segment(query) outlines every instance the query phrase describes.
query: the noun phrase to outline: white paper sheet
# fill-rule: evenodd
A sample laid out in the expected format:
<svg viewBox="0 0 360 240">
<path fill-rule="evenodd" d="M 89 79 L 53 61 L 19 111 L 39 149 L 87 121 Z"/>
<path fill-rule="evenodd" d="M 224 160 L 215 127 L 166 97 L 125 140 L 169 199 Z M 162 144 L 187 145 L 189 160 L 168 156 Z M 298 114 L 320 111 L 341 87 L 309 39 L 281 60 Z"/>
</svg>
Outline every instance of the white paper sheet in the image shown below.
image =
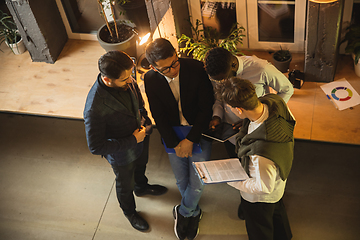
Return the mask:
<svg viewBox="0 0 360 240">
<path fill-rule="evenodd" d="M 211 161 L 199 162 L 194 162 L 193 164 L 196 171 L 199 177 L 203 184 L 219 183 L 226 182 L 235 181 L 239 181 L 244 180 L 249 178 L 245 171 L 241 165 L 240 161 L 236 157 L 231 159 L 215 160 Z"/>
<path fill-rule="evenodd" d="M 356 91 L 345 78 L 326 84 L 322 85 L 321 88 L 324 92 L 326 96 L 333 104 L 338 110 L 343 110 L 356 105 L 360 104 L 360 97 L 358 93 Z"/>
</svg>

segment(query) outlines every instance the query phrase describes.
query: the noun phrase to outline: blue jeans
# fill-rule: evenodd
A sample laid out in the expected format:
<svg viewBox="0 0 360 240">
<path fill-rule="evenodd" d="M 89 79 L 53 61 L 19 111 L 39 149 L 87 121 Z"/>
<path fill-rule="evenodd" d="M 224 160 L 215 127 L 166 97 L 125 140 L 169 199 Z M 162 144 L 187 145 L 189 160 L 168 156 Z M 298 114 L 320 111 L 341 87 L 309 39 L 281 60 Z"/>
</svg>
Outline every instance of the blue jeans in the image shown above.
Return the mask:
<svg viewBox="0 0 360 240">
<path fill-rule="evenodd" d="M 207 140 L 201 139 L 200 144 L 202 149 L 202 153 L 193 153 L 192 157 L 185 158 L 181 158 L 174 154 L 168 154 L 171 166 L 176 179 L 178 188 L 182 197 L 181 204 L 179 211 L 182 216 L 186 217 L 197 216 L 200 212 L 200 208 L 198 204 L 204 188 L 192 165 L 193 162 L 198 162 L 210 160 L 212 142 Z"/>
</svg>

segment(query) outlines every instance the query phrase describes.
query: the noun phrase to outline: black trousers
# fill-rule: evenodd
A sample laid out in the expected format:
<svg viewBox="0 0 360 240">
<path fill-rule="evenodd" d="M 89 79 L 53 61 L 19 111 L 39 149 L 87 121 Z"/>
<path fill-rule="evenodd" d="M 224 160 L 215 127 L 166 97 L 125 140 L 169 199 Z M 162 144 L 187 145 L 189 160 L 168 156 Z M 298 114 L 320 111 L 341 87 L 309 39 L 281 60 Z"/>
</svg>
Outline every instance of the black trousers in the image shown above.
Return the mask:
<svg viewBox="0 0 360 240">
<path fill-rule="evenodd" d="M 133 192 L 135 190 L 140 190 L 146 188 L 148 184 L 148 180 L 146 176 L 145 177 L 146 166 L 148 159 L 149 142 L 150 136 L 146 136 L 144 140 L 143 152 L 138 159 L 127 165 L 123 166 L 112 166 L 114 172 L 116 176 L 116 192 L 119 204 L 125 215 L 130 215 L 136 212 L 136 206 L 134 197 Z"/>
<path fill-rule="evenodd" d="M 241 205 L 245 218 L 245 222 L 249 240 L 288 240 L 292 238 L 292 235 L 286 211 L 282 199 L 275 203 L 252 203 L 245 200 L 241 197 Z"/>
<path fill-rule="evenodd" d="M 229 141 L 226 141 L 224 142 L 225 148 L 230 159 L 231 158 L 236 158 L 238 157 L 235 151 L 235 145 L 233 144 Z"/>
</svg>

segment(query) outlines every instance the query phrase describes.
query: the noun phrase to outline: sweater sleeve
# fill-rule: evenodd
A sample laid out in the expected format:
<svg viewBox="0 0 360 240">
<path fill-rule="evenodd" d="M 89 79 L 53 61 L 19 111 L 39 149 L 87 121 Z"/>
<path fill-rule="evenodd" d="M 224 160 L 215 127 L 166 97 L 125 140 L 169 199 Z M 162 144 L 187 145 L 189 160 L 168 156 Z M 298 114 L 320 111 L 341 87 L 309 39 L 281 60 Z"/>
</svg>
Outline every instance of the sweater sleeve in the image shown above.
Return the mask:
<svg viewBox="0 0 360 240">
<path fill-rule="evenodd" d="M 277 168 L 274 162 L 268 159 L 261 156 L 255 155 L 251 155 L 250 158 L 251 163 L 249 166 L 249 176 L 250 178 L 244 181 L 232 182 L 227 183 L 233 187 L 243 192 L 248 193 L 261 195 L 264 194 L 270 194 L 274 189 L 277 176 Z"/>
</svg>

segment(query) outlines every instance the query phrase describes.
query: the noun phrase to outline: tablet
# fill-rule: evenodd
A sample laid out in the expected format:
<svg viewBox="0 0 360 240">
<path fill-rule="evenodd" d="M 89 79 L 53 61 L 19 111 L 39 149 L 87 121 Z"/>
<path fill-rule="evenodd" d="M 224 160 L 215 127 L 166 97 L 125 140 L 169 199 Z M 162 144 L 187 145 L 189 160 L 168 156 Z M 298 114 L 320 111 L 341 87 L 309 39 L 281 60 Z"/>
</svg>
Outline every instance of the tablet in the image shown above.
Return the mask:
<svg viewBox="0 0 360 240">
<path fill-rule="evenodd" d="M 216 140 L 220 142 L 224 142 L 226 141 L 235 135 L 240 131 L 238 130 L 234 130 L 232 125 L 228 123 L 224 122 L 223 122 L 216 126 L 215 130 L 211 129 L 207 130 L 206 132 L 202 133 L 203 136 Z"/>
</svg>

